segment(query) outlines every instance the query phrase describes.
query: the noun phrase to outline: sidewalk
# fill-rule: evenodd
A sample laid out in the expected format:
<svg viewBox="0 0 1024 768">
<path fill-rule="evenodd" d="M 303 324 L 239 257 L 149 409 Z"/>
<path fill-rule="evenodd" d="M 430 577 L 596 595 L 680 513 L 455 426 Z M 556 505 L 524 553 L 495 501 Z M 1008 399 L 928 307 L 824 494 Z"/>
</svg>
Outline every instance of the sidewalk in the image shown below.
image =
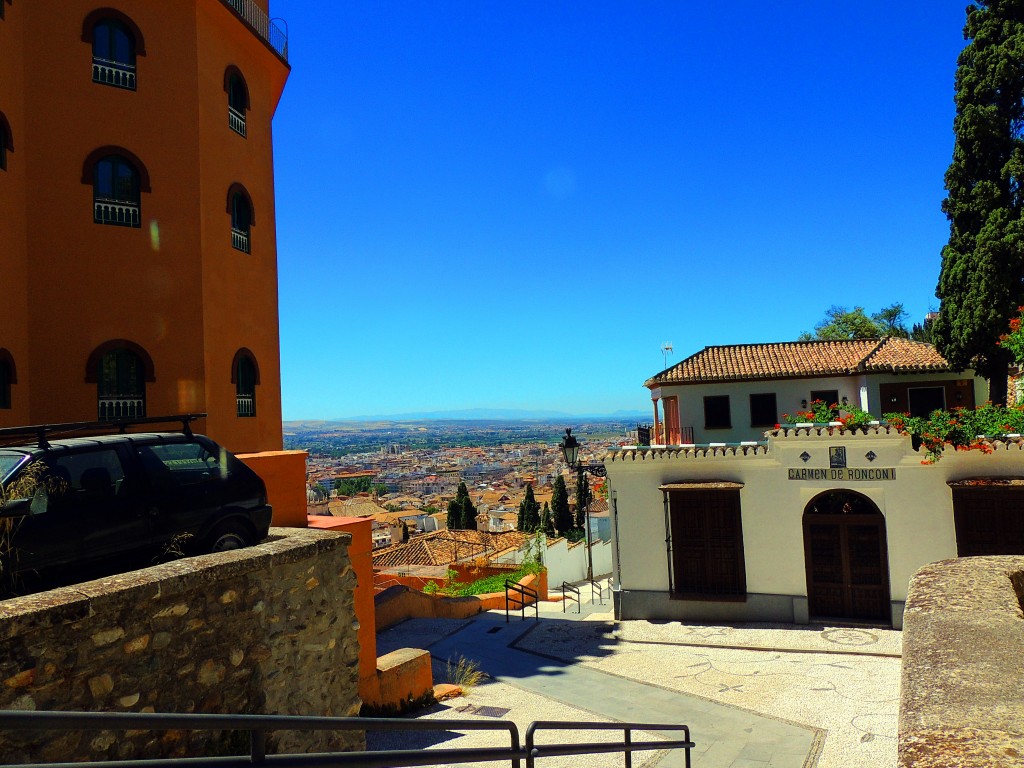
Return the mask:
<svg viewBox="0 0 1024 768">
<path fill-rule="evenodd" d="M 895 765 L 902 633 L 878 628 L 748 624 L 718 626 L 649 621 L 613 622 L 611 598 L 602 605 L 589 603 L 589 585 L 582 586 L 580 614 L 574 604 L 541 603 L 538 621 L 513 613 L 507 625 L 503 610 L 482 614 L 469 620 L 411 620 L 378 634 L 379 654 L 400 647 L 427 648 L 433 654 L 435 682 L 447 679 L 446 660 L 462 657 L 475 661 L 492 677 L 459 697 L 416 715 L 428 719 L 491 717 L 515 721 L 522 731 L 535 720 L 676 722 L 691 726 L 694 767 L 762 768 L 798 766 L 821 768 L 882 768 Z M 430 739 L 410 737 L 397 742 L 370 738 L 375 748 L 480 747 L 490 743 L 482 733 L 443 732 Z M 634 754 L 634 766 L 648 768 L 682 766 L 682 756 L 662 751 Z M 621 754 L 587 756 L 585 768 L 617 768 L 623 764 Z M 578 768 L 579 758 L 548 758 L 543 768 Z M 602 731 L 563 736 L 565 741 L 601 741 Z M 656 735 L 634 735 L 635 740 L 656 740 Z"/>
</svg>

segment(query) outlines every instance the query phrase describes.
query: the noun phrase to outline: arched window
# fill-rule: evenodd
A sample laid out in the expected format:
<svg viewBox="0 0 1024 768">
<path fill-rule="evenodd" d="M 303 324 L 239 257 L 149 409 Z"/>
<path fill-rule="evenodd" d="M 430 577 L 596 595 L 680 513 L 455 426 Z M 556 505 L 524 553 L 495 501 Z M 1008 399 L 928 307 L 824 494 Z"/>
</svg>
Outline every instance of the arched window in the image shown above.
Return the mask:
<svg viewBox="0 0 1024 768">
<path fill-rule="evenodd" d="M 12 134 L 9 123 L 3 112 L 0 112 L 0 170 L 7 170 L 7 152 L 13 152 L 13 141 Z M 3 0 L 0 0 L 0 9 L 3 9 Z"/>
<path fill-rule="evenodd" d="M 11 385 L 17 382 L 16 371 L 13 359 L 8 350 L 4 349 L 0 349 L 0 409 L 10 409 L 12 406 Z M 2 7 L 2 0 L 0 0 L 0 7 Z"/>
<path fill-rule="evenodd" d="M 230 128 L 241 136 L 246 137 L 246 113 L 249 108 L 249 95 L 247 86 L 243 76 L 236 66 L 229 66 L 225 72 L 225 79 L 224 86 L 228 99 L 228 123 Z"/>
<path fill-rule="evenodd" d="M 108 155 L 97 161 L 95 165 L 93 178 L 94 196 L 94 222 L 121 226 L 140 227 L 140 181 L 139 172 L 131 161 L 120 155 Z"/>
<path fill-rule="evenodd" d="M 145 53 L 141 33 L 133 21 L 122 13 L 112 9 L 100 9 L 89 14 L 83 25 L 83 40 L 92 43 L 92 73 L 94 82 L 130 90 L 136 90 L 136 57 Z"/>
<path fill-rule="evenodd" d="M 250 231 L 255 222 L 254 212 L 250 196 L 245 188 L 241 185 L 236 183 L 231 186 L 228 193 L 228 212 L 231 216 L 231 239 L 233 248 L 247 253 L 251 253 L 251 242 Z"/>
<path fill-rule="evenodd" d="M 144 417 L 146 412 L 145 397 L 145 384 L 147 380 L 152 381 L 152 363 L 145 351 L 133 343 L 125 341 L 113 341 L 100 346 L 90 358 L 91 376 L 86 377 L 97 382 L 98 408 L 98 420 Z"/>
<path fill-rule="evenodd" d="M 247 349 L 243 348 L 236 353 L 232 368 L 232 379 L 236 386 L 236 405 L 238 417 L 256 417 L 256 386 L 259 382 L 259 372 L 253 354 Z"/>
</svg>

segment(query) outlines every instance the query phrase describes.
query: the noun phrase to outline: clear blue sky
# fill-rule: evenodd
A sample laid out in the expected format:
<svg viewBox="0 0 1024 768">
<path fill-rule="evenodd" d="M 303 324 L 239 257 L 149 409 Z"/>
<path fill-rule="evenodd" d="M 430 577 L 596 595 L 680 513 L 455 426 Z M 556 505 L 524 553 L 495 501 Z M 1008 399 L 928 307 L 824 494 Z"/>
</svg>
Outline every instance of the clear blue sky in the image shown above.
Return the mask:
<svg viewBox="0 0 1024 768">
<path fill-rule="evenodd" d="M 674 342 L 670 364 L 708 345 L 791 340 L 817 323 L 831 304 L 877 309 L 900 300 L 916 321 L 937 304 L 934 289 L 948 226 L 940 208 L 953 142 L 953 82 L 966 0 L 913 0 L 897 3 L 620 1 L 494 0 L 272 0 L 272 12 L 289 24 L 292 72 L 274 122 L 284 418 L 293 419 L 484 407 L 559 409 L 579 414 L 649 407 L 643 380 L 662 368 L 661 343 Z"/>
</svg>

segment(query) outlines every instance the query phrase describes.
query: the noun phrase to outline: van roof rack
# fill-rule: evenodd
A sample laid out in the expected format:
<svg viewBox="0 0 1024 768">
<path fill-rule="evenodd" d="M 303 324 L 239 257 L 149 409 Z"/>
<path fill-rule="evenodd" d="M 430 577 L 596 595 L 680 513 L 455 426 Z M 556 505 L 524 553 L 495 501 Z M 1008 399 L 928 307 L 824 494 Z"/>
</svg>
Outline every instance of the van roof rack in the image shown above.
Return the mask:
<svg viewBox="0 0 1024 768">
<path fill-rule="evenodd" d="M 190 413 L 174 415 L 134 418 L 117 418 L 103 421 L 59 423 L 0 428 L 0 442 L 11 443 L 5 438 L 22 437 L 28 435 L 35 435 L 40 449 L 46 449 L 50 447 L 47 437 L 57 434 L 68 435 L 81 432 L 96 433 L 108 433 L 114 431 L 119 434 L 125 434 L 129 427 L 148 424 L 162 424 L 180 422 L 182 432 L 189 437 L 193 436 L 191 422 L 206 417 L 208 413 Z"/>
</svg>

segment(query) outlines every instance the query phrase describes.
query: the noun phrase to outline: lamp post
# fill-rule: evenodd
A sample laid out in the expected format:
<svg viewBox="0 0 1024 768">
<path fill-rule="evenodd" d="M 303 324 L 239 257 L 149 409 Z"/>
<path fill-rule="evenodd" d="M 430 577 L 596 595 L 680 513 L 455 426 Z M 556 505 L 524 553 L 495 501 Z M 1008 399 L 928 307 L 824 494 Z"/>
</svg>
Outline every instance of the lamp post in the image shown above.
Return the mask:
<svg viewBox="0 0 1024 768">
<path fill-rule="evenodd" d="M 571 428 L 566 428 L 566 433 L 560 444 L 564 460 L 569 466 L 577 471 L 577 502 L 581 497 L 580 490 L 586 481 L 585 474 L 589 473 L 597 477 L 607 477 L 607 471 L 603 464 L 594 464 L 579 462 L 579 443 L 571 433 Z M 587 580 L 593 582 L 592 548 L 589 503 L 585 507 L 585 531 L 587 550 Z"/>
</svg>

